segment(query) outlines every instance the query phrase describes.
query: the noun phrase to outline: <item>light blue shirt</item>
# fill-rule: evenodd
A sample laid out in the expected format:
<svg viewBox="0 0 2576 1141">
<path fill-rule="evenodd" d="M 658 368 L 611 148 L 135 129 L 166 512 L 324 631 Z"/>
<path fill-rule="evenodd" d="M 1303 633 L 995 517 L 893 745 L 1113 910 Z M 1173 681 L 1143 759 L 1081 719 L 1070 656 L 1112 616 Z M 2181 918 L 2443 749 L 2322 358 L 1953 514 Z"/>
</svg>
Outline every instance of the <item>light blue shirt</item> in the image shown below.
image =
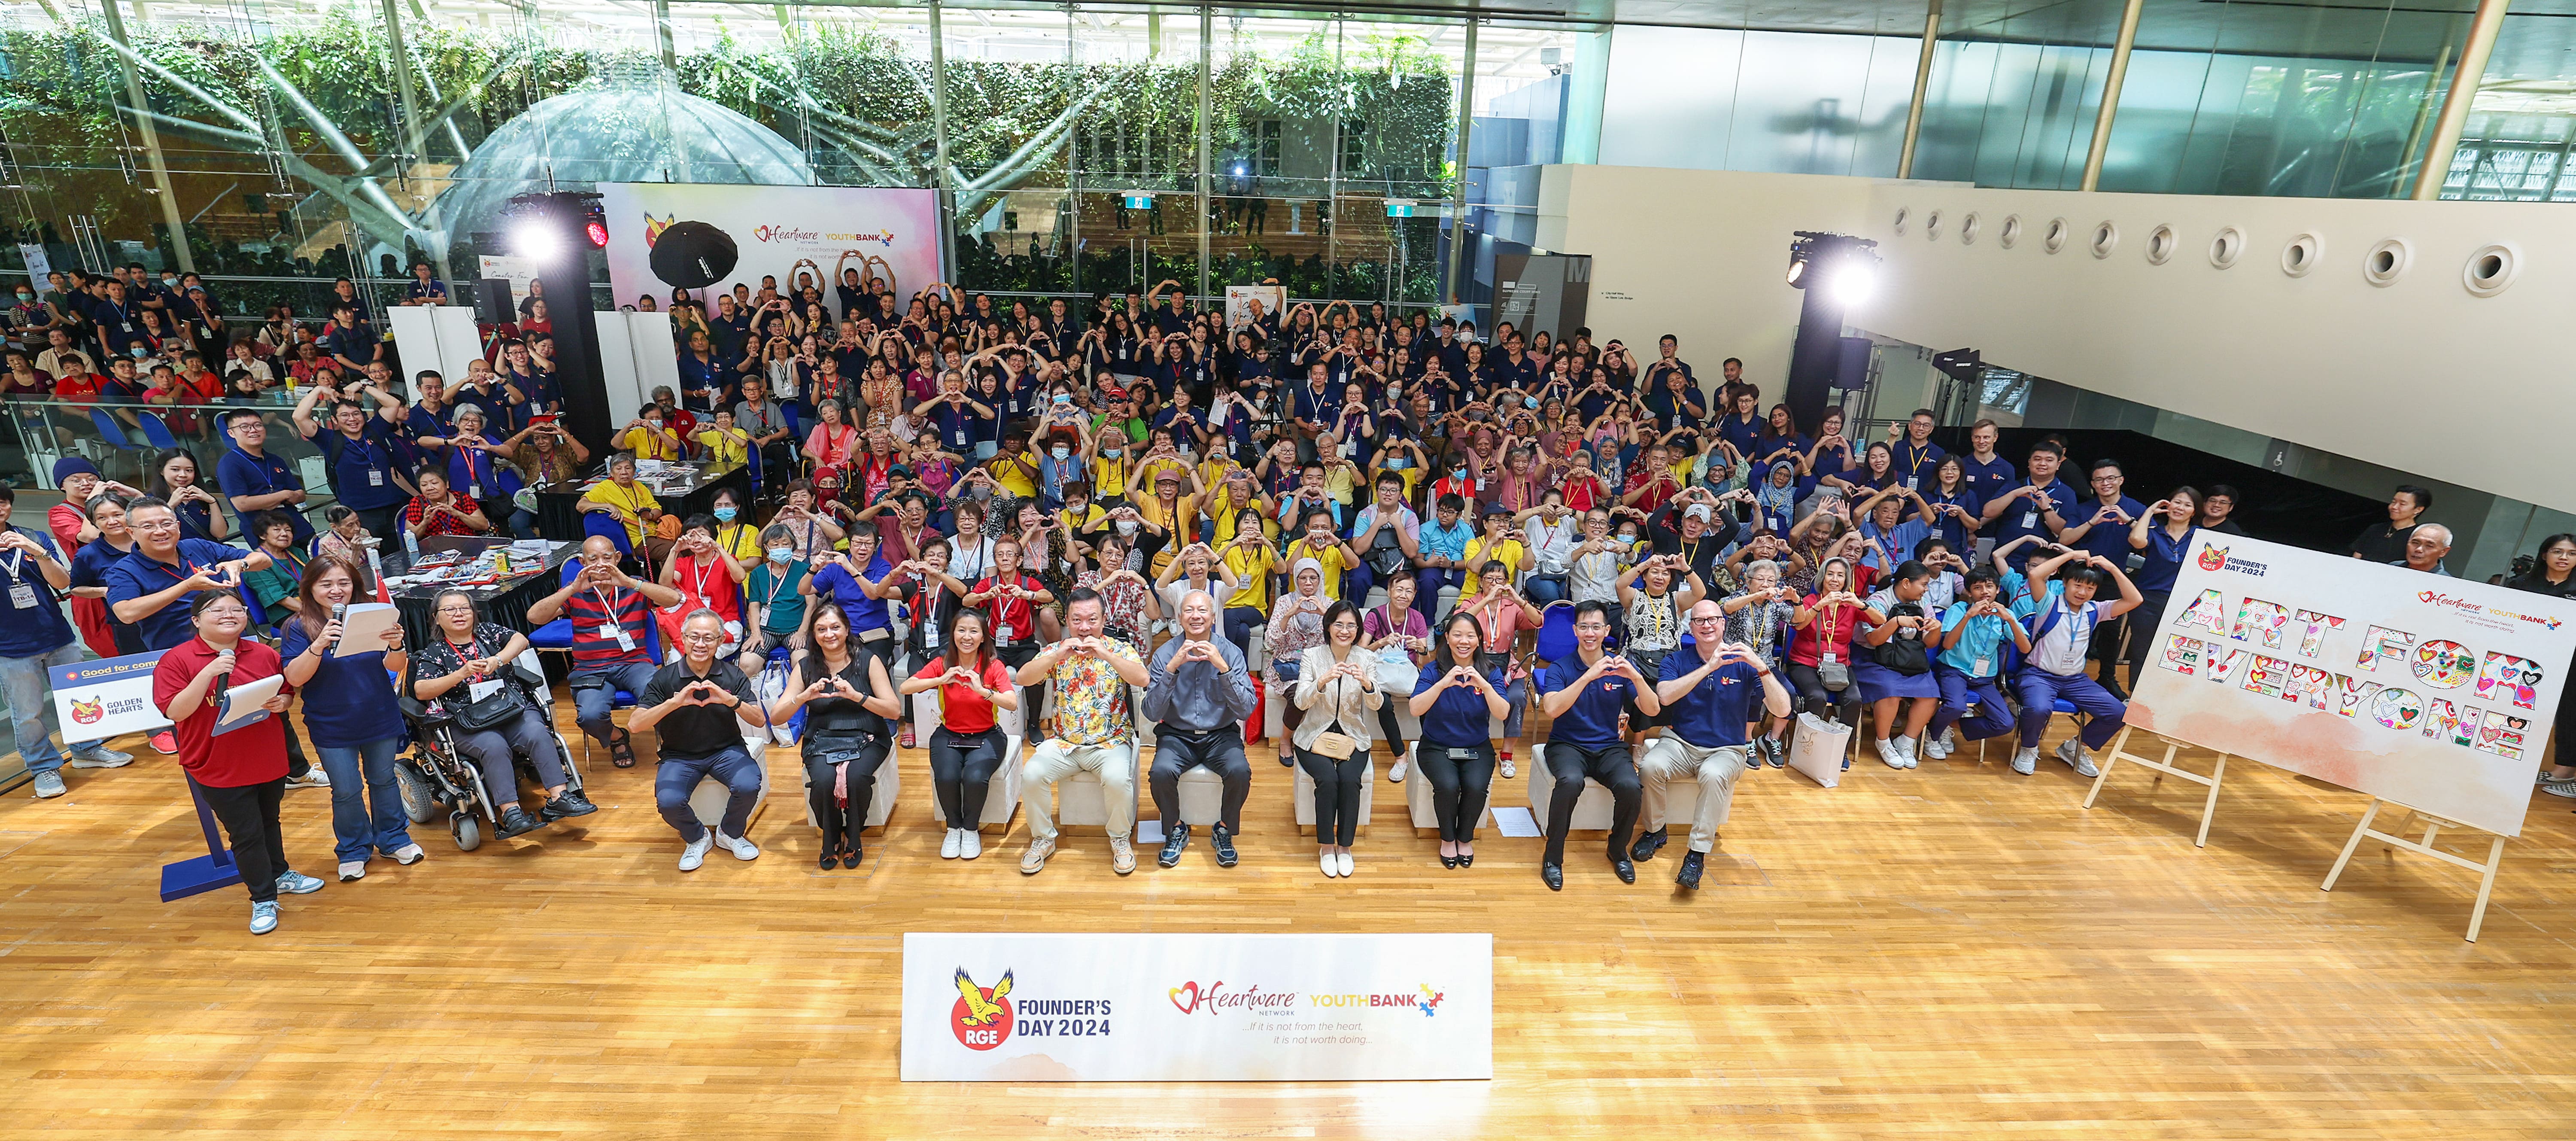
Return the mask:
<svg viewBox="0 0 2576 1141">
<path fill-rule="evenodd" d="M 1966 617 L 1970 604 L 1966 602 L 1955 602 L 1941 615 L 1944 629 L 1961 628 L 1956 644 L 1938 654 L 1940 663 L 1976 679 L 1997 676 L 2001 668 L 2001 647 L 2009 637 L 2004 625 L 2009 619 L 2000 615 L 1982 615 L 1972 619 Z"/>
<path fill-rule="evenodd" d="M 1446 529 L 1436 522 L 1428 522 L 1420 525 L 1417 537 L 1418 548 L 1423 555 L 1453 560 L 1463 559 L 1467 545 L 1477 534 L 1463 513 L 1458 522 Z"/>
</svg>

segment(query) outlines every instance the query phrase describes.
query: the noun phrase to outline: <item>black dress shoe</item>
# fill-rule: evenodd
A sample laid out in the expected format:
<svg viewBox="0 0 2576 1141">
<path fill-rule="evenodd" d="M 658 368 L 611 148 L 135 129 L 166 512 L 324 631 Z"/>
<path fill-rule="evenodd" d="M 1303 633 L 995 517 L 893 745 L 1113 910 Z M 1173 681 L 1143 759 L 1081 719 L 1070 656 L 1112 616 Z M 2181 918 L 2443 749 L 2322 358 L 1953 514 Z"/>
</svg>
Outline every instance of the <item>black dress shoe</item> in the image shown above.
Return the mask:
<svg viewBox="0 0 2576 1141">
<path fill-rule="evenodd" d="M 549 822 L 562 819 L 588 815 L 597 811 L 597 807 L 578 790 L 568 790 L 542 806 L 540 813 L 542 819 Z"/>
<path fill-rule="evenodd" d="M 1682 888 L 1696 890 L 1700 885 L 1705 861 L 1703 853 L 1692 851 L 1685 856 L 1675 882 Z"/>
<path fill-rule="evenodd" d="M 1177 865 L 1189 840 L 1189 826 L 1183 824 L 1177 826 L 1168 834 L 1158 857 L 1158 865 L 1163 868 L 1170 868 Z"/>
<path fill-rule="evenodd" d="M 1632 884 L 1636 883 L 1636 873 L 1634 865 L 1630 860 L 1621 858 L 1614 858 L 1611 862 L 1614 872 L 1623 883 Z"/>
<path fill-rule="evenodd" d="M 1642 834 L 1629 849 L 1628 856 L 1635 861 L 1642 862 L 1650 861 L 1660 849 L 1670 841 L 1667 830 L 1659 829 Z"/>
<path fill-rule="evenodd" d="M 1454 855 L 1442 855 L 1440 860 L 1444 868 L 1454 870 L 1459 866 L 1458 857 Z"/>
<path fill-rule="evenodd" d="M 1211 826 L 1211 843 L 1216 855 L 1216 860 L 1219 866 L 1229 868 L 1236 866 L 1239 856 L 1232 842 L 1231 833 L 1223 824 Z"/>
<path fill-rule="evenodd" d="M 841 855 L 841 864 L 844 869 L 855 869 L 860 866 L 863 856 L 862 848 L 854 841 L 851 848 Z"/>
<path fill-rule="evenodd" d="M 1474 856 L 1472 853 L 1463 853 L 1457 857 L 1459 866 L 1462 868 L 1472 867 Z"/>
<path fill-rule="evenodd" d="M 1543 863 L 1540 872 L 1543 881 L 1551 891 L 1561 891 L 1563 886 L 1563 874 L 1561 866 L 1555 863 Z"/>
<path fill-rule="evenodd" d="M 529 815 L 523 807 L 517 804 L 511 804 L 504 808 L 500 817 L 497 837 L 506 839 L 533 831 L 542 826 L 540 821 Z"/>
<path fill-rule="evenodd" d="M 835 868 L 839 857 L 838 853 L 827 850 L 819 856 L 819 869 L 824 870 L 831 870 Z"/>
</svg>

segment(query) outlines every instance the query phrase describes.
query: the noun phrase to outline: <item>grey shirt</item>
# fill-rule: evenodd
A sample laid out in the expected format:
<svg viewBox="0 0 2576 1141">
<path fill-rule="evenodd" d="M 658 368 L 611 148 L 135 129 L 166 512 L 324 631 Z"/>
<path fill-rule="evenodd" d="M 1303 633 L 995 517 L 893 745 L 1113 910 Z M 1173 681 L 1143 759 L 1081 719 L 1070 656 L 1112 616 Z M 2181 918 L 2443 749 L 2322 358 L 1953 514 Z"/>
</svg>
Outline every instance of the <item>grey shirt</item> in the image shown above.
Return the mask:
<svg viewBox="0 0 2576 1141">
<path fill-rule="evenodd" d="M 734 411 L 737 428 L 754 437 L 764 436 L 787 430 L 788 425 L 781 406 L 775 399 L 764 399 L 757 411 L 747 402 L 738 402 Z"/>
<path fill-rule="evenodd" d="M 1206 662 L 1191 661 L 1174 670 L 1172 663 L 1184 640 L 1176 637 L 1155 651 L 1150 664 L 1150 681 L 1142 704 L 1146 718 L 1178 731 L 1199 733 L 1240 726 L 1251 714 L 1255 701 L 1253 685 L 1242 651 L 1221 636 L 1212 639 L 1223 660 L 1223 671 Z"/>
</svg>

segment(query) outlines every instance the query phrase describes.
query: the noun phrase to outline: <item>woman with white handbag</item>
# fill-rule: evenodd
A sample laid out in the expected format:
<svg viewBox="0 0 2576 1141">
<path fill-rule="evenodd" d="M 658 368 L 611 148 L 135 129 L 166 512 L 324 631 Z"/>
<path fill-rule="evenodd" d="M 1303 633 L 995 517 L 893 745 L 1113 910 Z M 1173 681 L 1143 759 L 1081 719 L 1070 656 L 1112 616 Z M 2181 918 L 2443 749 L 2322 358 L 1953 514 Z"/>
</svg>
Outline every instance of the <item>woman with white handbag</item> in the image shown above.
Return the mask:
<svg viewBox="0 0 2576 1141">
<path fill-rule="evenodd" d="M 1789 654 L 1788 677 L 1804 703 L 1806 712 L 1820 718 L 1836 718 L 1836 709 L 1851 686 L 1852 636 L 1864 608 L 1861 598 L 1851 591 L 1852 563 L 1839 556 L 1826 559 L 1818 570 L 1816 592 L 1808 594 L 1791 617 L 1797 636 Z"/>
<path fill-rule="evenodd" d="M 1366 612 L 1363 619 L 1363 640 L 1377 657 L 1380 688 L 1396 695 L 1410 695 L 1421 660 L 1427 657 L 1430 649 L 1428 621 L 1412 604 L 1419 586 L 1411 575 L 1393 577 L 1386 586 L 1387 602 Z M 1401 782 L 1406 775 L 1405 740 L 1392 702 L 1379 708 L 1378 725 L 1395 759 L 1388 776 L 1390 783 Z"/>
<path fill-rule="evenodd" d="M 1359 612 L 1347 603 L 1335 601 L 1323 615 L 1324 643 L 1304 650 L 1292 696 L 1293 704 L 1305 713 L 1293 737 L 1295 757 L 1314 782 L 1319 865 L 1328 878 L 1350 876 L 1355 870 L 1350 846 L 1355 838 L 1370 747 L 1371 711 L 1383 707 L 1385 697 L 1377 683 L 1375 658 L 1358 647 L 1362 624 Z"/>
</svg>

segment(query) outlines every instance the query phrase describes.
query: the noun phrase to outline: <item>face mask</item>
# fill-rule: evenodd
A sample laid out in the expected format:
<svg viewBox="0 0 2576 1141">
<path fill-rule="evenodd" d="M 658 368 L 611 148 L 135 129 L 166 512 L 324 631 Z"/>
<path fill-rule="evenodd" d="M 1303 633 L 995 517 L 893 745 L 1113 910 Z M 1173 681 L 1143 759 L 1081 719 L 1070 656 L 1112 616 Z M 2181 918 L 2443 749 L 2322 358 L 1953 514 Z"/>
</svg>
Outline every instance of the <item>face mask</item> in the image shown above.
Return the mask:
<svg viewBox="0 0 2576 1141">
<path fill-rule="evenodd" d="M 794 547 L 773 547 L 768 549 L 767 554 L 770 561 L 774 563 L 783 564 L 789 563 L 792 559 L 794 554 Z"/>
<path fill-rule="evenodd" d="M 1056 393 L 1052 399 L 1052 403 L 1058 406 L 1070 405 L 1072 402 L 1072 398 L 1069 394 L 1061 393 Z"/>
<path fill-rule="evenodd" d="M 720 522 L 732 522 L 736 517 L 738 512 L 736 508 L 727 506 L 719 506 L 712 509 L 713 516 Z"/>
<path fill-rule="evenodd" d="M 1409 468 L 1410 457 L 1390 457 L 1386 462 L 1385 466 L 1390 470 L 1405 470 Z"/>
<path fill-rule="evenodd" d="M 1539 400 L 1534 396 L 1524 398 L 1525 407 L 1533 410 L 1539 407 Z"/>
<path fill-rule="evenodd" d="M 1636 537 L 1633 532 L 1623 531 L 1617 537 L 1617 541 L 1623 545 L 1633 545 L 1636 541 Z"/>
<path fill-rule="evenodd" d="M 1139 529 L 1139 523 L 1135 521 L 1121 520 L 1116 523 L 1116 529 L 1122 535 L 1132 535 Z"/>
<path fill-rule="evenodd" d="M 1064 446 L 1055 446 L 1050 450 L 1054 459 L 1061 461 L 1069 458 L 1069 448 Z"/>
<path fill-rule="evenodd" d="M 138 359 L 145 358 L 148 354 L 148 349 L 146 345 L 139 343 L 131 346 L 131 355 Z"/>
<path fill-rule="evenodd" d="M 25 292 L 20 292 L 16 294 L 18 301 L 22 304 L 31 303 L 33 299 L 32 294 Z"/>
<path fill-rule="evenodd" d="M 660 431 L 663 427 L 663 422 L 659 420 L 647 420 L 647 427 L 655 431 Z"/>
</svg>

